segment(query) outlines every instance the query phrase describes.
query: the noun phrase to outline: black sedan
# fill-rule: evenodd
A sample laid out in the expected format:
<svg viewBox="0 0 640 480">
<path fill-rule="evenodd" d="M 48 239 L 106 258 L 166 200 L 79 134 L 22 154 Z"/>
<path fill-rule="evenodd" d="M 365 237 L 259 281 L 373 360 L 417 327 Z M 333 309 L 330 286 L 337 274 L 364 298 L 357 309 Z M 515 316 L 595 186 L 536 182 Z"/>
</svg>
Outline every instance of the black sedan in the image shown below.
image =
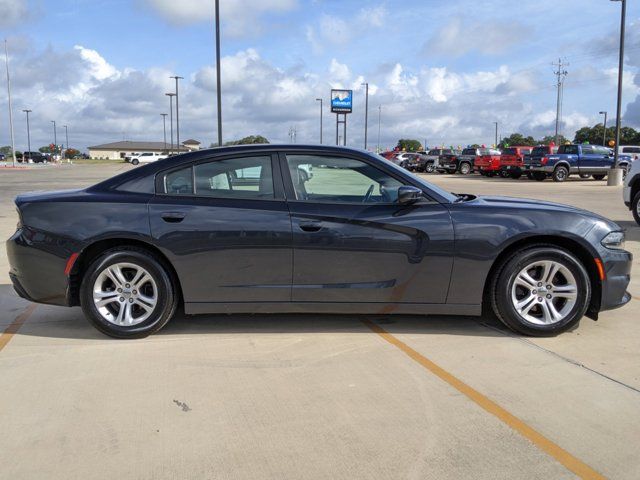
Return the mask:
<svg viewBox="0 0 640 480">
<path fill-rule="evenodd" d="M 85 189 L 20 195 L 16 199 L 20 220 L 17 230 L 7 243 L 11 279 L 18 294 L 34 302 L 81 307 L 89 321 L 102 332 L 119 338 L 142 337 L 162 329 L 181 304 L 186 314 L 305 312 L 368 314 L 478 315 L 491 310 L 510 328 L 526 335 L 552 335 L 573 328 L 584 315 L 596 319 L 599 312 L 627 304 L 632 255 L 624 250 L 624 234 L 617 224 L 584 210 L 540 201 L 448 193 L 372 153 L 339 147 L 258 145 L 214 149 L 184 154 L 137 168 Z"/>
</svg>

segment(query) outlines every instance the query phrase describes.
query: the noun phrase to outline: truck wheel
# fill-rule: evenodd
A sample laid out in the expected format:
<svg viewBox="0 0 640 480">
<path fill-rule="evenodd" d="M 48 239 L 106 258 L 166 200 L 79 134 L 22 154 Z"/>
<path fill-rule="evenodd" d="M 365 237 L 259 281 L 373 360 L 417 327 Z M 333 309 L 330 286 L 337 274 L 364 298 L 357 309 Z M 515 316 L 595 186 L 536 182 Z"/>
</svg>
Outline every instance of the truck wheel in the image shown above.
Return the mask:
<svg viewBox="0 0 640 480">
<path fill-rule="evenodd" d="M 519 179 L 522 175 L 522 173 L 520 172 L 513 172 L 515 173 L 511 173 L 511 175 L 510 175 L 512 179 Z"/>
<path fill-rule="evenodd" d="M 139 164 L 139 160 L 137 159 L 132 159 L 131 162 L 131 164 L 135 166 Z"/>
<path fill-rule="evenodd" d="M 556 167 L 552 175 L 552 177 L 553 181 L 558 182 L 564 182 L 567 178 L 569 176 L 569 172 L 567 168 L 563 166 L 560 166 Z"/>
<path fill-rule="evenodd" d="M 526 175 L 529 180 L 533 180 L 534 178 L 533 173 L 531 172 L 527 172 Z"/>
<path fill-rule="evenodd" d="M 583 174 L 585 173 L 581 174 L 578 176 L 582 179 L 587 179 L 591 177 L 591 175 L 589 174 Z"/>
<path fill-rule="evenodd" d="M 435 165 L 433 164 L 427 164 L 425 168 L 425 172 L 428 173 L 433 173 L 435 170 Z"/>
<path fill-rule="evenodd" d="M 596 175 L 593 175 L 593 178 L 598 181 L 604 179 L 606 175 L 600 174 Z"/>
<path fill-rule="evenodd" d="M 500 176 L 503 178 L 508 178 L 509 176 L 509 174 L 507 170 L 501 170 L 500 172 Z"/>
<path fill-rule="evenodd" d="M 471 166 L 468 162 L 464 162 L 460 164 L 459 170 L 462 175 L 467 175 L 471 173 L 472 169 L 471 170 Z"/>
<path fill-rule="evenodd" d="M 632 202 L 632 210 L 634 218 L 638 225 L 640 225 L 640 192 L 638 192 Z"/>
<path fill-rule="evenodd" d="M 534 180 L 538 181 L 540 182 L 545 180 L 546 178 L 546 173 L 542 172 L 533 172 L 532 175 Z"/>
</svg>

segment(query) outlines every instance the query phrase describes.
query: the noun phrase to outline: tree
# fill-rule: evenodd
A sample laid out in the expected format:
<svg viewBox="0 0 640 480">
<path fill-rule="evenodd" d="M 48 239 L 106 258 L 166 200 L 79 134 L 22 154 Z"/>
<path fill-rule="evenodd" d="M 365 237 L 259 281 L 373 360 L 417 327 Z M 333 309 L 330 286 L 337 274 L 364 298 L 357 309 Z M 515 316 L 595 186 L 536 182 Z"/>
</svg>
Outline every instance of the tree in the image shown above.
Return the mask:
<svg viewBox="0 0 640 480">
<path fill-rule="evenodd" d="M 406 151 L 411 152 L 419 151 L 422 147 L 420 141 L 412 139 L 400 139 L 397 144 L 397 149 Z"/>
<path fill-rule="evenodd" d="M 552 143 L 556 144 L 556 140 L 555 136 L 551 135 L 547 135 L 541 139 L 536 143 L 539 145 L 549 145 Z M 565 137 L 563 135 L 559 135 L 558 138 L 558 145 L 561 145 L 566 144 L 569 140 Z"/>
<path fill-rule="evenodd" d="M 269 140 L 265 137 L 261 135 L 251 135 L 237 140 L 226 142 L 225 146 L 237 145 L 258 144 L 270 144 Z M 214 146 L 216 145 L 211 145 Z"/>
<path fill-rule="evenodd" d="M 587 126 L 583 127 L 576 131 L 574 139 L 574 142 L 579 144 L 584 143 L 599 145 L 603 143 L 604 127 L 602 123 L 598 123 L 592 127 Z M 630 127 L 621 127 L 620 145 L 629 145 L 638 144 L 640 141 L 640 132 Z M 610 141 L 615 139 L 615 126 L 611 126 L 606 129 L 606 145 Z"/>
<path fill-rule="evenodd" d="M 524 137 L 521 133 L 514 133 L 510 135 L 510 136 L 503 138 L 498 147 L 503 148 L 510 146 L 534 146 L 539 143 L 531 136 Z"/>
<path fill-rule="evenodd" d="M 51 145 L 47 145 L 39 148 L 40 153 L 58 154 L 62 152 L 60 152 L 60 147 L 58 146 L 54 146 L 54 148 L 51 148 Z"/>
<path fill-rule="evenodd" d="M 80 154 L 81 153 L 79 150 L 72 148 L 70 148 L 65 150 L 65 158 L 70 159 L 68 158 L 72 158 L 75 156 Z"/>
</svg>

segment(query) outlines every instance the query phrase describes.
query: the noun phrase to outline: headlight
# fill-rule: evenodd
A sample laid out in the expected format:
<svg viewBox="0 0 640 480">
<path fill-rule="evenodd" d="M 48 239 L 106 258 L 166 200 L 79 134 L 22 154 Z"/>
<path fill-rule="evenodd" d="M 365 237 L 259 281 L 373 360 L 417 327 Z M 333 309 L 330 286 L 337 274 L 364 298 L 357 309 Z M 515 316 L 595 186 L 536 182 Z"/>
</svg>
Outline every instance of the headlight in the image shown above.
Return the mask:
<svg viewBox="0 0 640 480">
<path fill-rule="evenodd" d="M 604 247 L 612 249 L 625 249 L 625 236 L 624 232 L 616 231 L 611 232 L 602 239 L 601 243 Z"/>
</svg>

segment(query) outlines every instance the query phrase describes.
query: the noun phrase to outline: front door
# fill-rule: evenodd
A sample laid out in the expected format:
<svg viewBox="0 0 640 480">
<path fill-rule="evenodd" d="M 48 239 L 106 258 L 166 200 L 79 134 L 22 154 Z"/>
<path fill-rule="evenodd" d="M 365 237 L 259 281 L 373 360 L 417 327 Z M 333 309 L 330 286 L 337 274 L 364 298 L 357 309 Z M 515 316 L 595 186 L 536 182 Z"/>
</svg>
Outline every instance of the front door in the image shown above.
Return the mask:
<svg viewBox="0 0 640 480">
<path fill-rule="evenodd" d="M 364 160 L 345 157 L 302 154 L 298 155 L 288 154 L 282 157 L 282 170 L 285 174 L 293 231 L 294 265 L 292 298 L 294 302 L 445 303 L 453 258 L 453 227 L 448 211 L 440 204 L 427 198 L 411 206 L 402 206 L 397 203 L 398 189 L 403 184 L 402 180 Z"/>
<path fill-rule="evenodd" d="M 290 302 L 292 268 L 291 221 L 282 190 L 282 184 L 276 157 L 267 154 L 258 156 L 230 157 L 201 162 L 168 172 L 158 180 L 157 190 L 162 190 L 149 205 L 151 230 L 156 243 L 170 259 L 178 274 L 186 303 L 275 302 Z"/>
</svg>

